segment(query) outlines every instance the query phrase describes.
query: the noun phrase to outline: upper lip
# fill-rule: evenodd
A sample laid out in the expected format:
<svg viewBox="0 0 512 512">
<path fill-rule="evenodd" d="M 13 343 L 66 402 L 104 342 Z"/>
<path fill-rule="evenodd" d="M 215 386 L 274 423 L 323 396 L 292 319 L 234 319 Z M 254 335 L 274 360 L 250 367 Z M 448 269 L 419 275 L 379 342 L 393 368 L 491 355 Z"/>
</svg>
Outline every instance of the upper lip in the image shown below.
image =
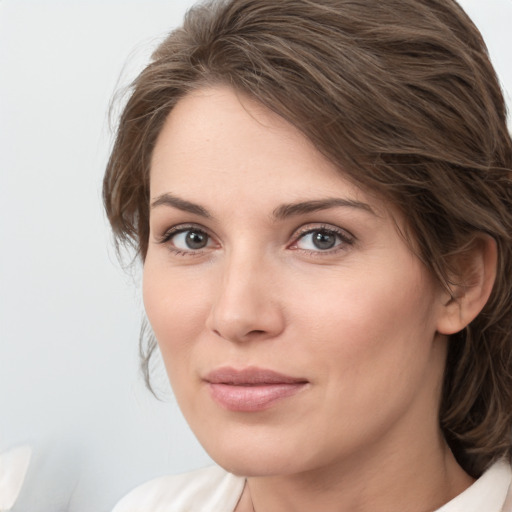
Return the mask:
<svg viewBox="0 0 512 512">
<path fill-rule="evenodd" d="M 212 384 L 245 385 L 286 384 L 308 383 L 307 379 L 294 377 L 282 374 L 272 370 L 255 367 L 249 367 L 241 369 L 237 369 L 230 367 L 221 367 L 209 372 L 203 379 Z"/>
</svg>

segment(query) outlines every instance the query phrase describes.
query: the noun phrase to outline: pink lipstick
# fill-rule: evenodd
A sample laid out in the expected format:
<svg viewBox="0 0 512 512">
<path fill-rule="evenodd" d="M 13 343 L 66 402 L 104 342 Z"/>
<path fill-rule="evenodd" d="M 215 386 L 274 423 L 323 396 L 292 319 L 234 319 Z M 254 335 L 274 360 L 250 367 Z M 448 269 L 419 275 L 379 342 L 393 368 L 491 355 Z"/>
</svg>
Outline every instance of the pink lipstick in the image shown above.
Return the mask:
<svg viewBox="0 0 512 512">
<path fill-rule="evenodd" d="M 251 367 L 240 370 L 229 367 L 223 367 L 209 373 L 204 379 L 208 386 L 212 398 L 222 407 L 231 411 L 244 412 L 254 412 L 266 410 L 278 401 L 294 395 L 306 387 L 308 381 L 302 378 L 295 378 L 269 370 Z"/>
</svg>

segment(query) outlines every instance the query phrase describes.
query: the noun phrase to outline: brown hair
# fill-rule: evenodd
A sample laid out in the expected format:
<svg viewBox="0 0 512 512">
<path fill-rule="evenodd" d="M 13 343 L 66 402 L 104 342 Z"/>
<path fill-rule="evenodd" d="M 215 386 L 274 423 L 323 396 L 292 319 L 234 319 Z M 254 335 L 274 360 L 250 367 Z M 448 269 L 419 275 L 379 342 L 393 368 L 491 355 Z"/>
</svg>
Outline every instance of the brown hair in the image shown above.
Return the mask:
<svg viewBox="0 0 512 512">
<path fill-rule="evenodd" d="M 473 476 L 479 476 L 492 461 L 512 453 L 512 142 L 506 126 L 506 107 L 481 34 L 454 0 L 231 0 L 206 3 L 189 11 L 182 27 L 172 32 L 153 54 L 152 61 L 133 83 L 131 95 L 122 115 L 104 180 L 104 200 L 107 214 L 118 241 L 132 243 L 144 260 L 148 244 L 149 172 L 152 151 L 165 119 L 176 103 L 191 90 L 213 84 L 226 84 L 258 100 L 302 131 L 326 157 L 357 183 L 382 195 L 402 210 L 421 259 L 444 286 L 449 287 L 450 259 L 466 249 L 475 233 L 487 233 L 496 240 L 498 249 L 497 279 L 491 296 L 482 313 L 463 331 L 450 338 L 439 424 L 461 465 Z M 142 352 L 145 369 L 154 346 L 154 342 Z"/>
</svg>

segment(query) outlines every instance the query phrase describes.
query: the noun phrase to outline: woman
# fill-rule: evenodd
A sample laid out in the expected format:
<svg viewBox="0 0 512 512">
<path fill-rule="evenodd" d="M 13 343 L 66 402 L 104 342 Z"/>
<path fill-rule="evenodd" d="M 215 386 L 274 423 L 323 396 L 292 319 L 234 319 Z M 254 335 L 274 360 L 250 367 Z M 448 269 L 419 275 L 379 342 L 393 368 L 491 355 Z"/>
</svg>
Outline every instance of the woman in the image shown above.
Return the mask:
<svg viewBox="0 0 512 512">
<path fill-rule="evenodd" d="M 144 264 L 144 301 L 148 319 L 161 351 L 176 398 L 193 431 L 219 467 L 148 483 L 124 498 L 114 511 L 392 511 L 495 512 L 512 510 L 511 472 L 512 212 L 512 147 L 502 95 L 479 32 L 453 0 L 359 0 L 233 0 L 198 6 L 155 52 L 151 63 L 136 80 L 123 113 L 104 181 L 104 200 L 117 240 L 134 244 Z"/>
</svg>

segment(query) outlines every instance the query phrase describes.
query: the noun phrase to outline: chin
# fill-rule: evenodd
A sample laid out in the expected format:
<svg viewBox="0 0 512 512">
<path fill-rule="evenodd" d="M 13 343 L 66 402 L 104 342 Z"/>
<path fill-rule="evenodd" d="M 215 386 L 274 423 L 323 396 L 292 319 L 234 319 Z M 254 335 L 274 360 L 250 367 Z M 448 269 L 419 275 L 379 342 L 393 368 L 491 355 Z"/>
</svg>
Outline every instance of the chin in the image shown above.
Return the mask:
<svg viewBox="0 0 512 512">
<path fill-rule="evenodd" d="M 267 477 L 287 474 L 296 472 L 294 468 L 290 466 L 290 460 L 291 456 L 287 457 L 288 460 L 278 460 L 274 457 L 267 459 L 263 458 L 260 453 L 256 456 L 253 454 L 248 455 L 244 454 L 236 454 L 223 454 L 219 457 L 212 457 L 216 463 L 230 473 L 243 477 Z"/>
<path fill-rule="evenodd" d="M 238 476 L 251 477 L 263 477 L 298 473 L 307 470 L 305 462 L 311 458 L 307 456 L 307 448 L 304 443 L 294 439 L 288 434 L 284 440 L 282 435 L 276 435 L 264 428 L 264 432 L 254 432 L 248 436 L 248 432 L 231 435 L 218 435 L 211 439 L 211 431 L 206 438 L 198 436 L 199 440 L 212 459 L 220 466 L 229 472 Z M 297 446 L 301 446 L 301 458 L 297 457 Z"/>
</svg>

